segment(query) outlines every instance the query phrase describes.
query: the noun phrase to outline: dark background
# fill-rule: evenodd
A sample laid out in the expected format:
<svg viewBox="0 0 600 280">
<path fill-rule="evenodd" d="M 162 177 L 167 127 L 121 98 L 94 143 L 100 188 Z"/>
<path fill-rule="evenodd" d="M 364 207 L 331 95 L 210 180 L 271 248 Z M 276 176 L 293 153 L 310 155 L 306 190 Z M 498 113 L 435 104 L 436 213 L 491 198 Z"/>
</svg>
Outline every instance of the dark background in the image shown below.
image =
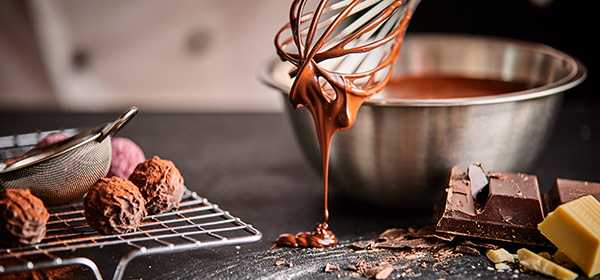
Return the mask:
<svg viewBox="0 0 600 280">
<path fill-rule="evenodd" d="M 600 98 L 598 98 L 598 57 L 594 39 L 598 34 L 598 22 L 594 13 L 595 9 L 594 1 L 576 1 L 554 0 L 546 6 L 538 6 L 527 0 L 484 1 L 478 0 L 422 0 L 417 9 L 408 28 L 408 34 L 419 32 L 473 34 L 510 38 L 545 44 L 573 56 L 583 62 L 587 69 L 587 78 L 583 83 L 567 91 L 555 131 L 542 155 L 533 169 L 528 171 L 538 176 L 542 191 L 548 190 L 556 178 L 567 178 L 592 181 L 600 181 L 600 164 L 598 150 L 598 139 L 600 135 Z"/>
<path fill-rule="evenodd" d="M 574 90 L 570 91 L 566 98 L 569 104 L 575 103 L 580 106 L 599 105 L 597 94 L 598 83 L 595 77 L 597 72 L 597 49 L 592 42 L 598 34 L 598 22 L 593 13 L 596 9 L 593 1 L 579 1 L 555 0 L 545 7 L 537 6 L 526 0 L 483 1 L 479 0 L 422 0 L 419 5 L 408 28 L 408 32 L 445 32 L 475 34 L 504 37 L 525 40 L 545 44 L 562 51 L 579 59 L 585 64 L 588 70 L 588 79 Z"/>
</svg>

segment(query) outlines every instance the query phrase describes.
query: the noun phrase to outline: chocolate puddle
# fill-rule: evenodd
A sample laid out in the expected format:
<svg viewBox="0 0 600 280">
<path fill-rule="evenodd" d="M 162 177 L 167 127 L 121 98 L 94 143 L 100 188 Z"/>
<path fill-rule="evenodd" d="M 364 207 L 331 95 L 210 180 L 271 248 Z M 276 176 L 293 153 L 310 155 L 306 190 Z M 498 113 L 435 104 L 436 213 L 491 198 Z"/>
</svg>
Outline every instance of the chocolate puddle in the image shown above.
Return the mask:
<svg viewBox="0 0 600 280">
<path fill-rule="evenodd" d="M 353 13 L 352 11 L 361 1 L 353 1 L 340 11 L 317 39 L 318 30 L 323 28 L 324 23 L 328 23 L 327 19 L 320 20 L 323 14 L 333 11 L 326 0 L 320 1 L 314 12 L 304 14 L 306 0 L 294 0 L 290 12 L 290 22 L 277 33 L 275 40 L 278 55 L 282 60 L 291 62 L 296 68 L 290 74 L 295 80 L 290 90 L 289 99 L 294 108 L 306 107 L 312 114 L 316 129 L 321 152 L 324 196 L 324 216 L 322 222 L 318 223 L 313 232 L 301 232 L 295 235 L 281 234 L 271 249 L 277 246 L 306 247 L 327 247 L 337 244 L 337 239 L 327 224 L 329 218 L 328 203 L 328 185 L 330 146 L 333 135 L 352 126 L 361 105 L 370 97 L 381 90 L 390 78 L 393 67 L 398 59 L 404 35 L 415 5 L 410 6 L 396 26 L 383 38 L 374 41 L 360 42 L 360 36 L 379 29 L 395 13 L 401 13 L 400 8 L 404 1 L 395 1 L 358 29 L 340 39 L 333 34 L 345 19 Z M 376 67 L 360 73 L 341 73 L 323 68 L 318 63 L 331 59 L 345 57 L 351 54 L 364 53 L 383 47 L 388 48 Z M 290 29 L 292 36 L 280 42 L 281 33 Z M 288 53 L 285 49 L 293 42 L 298 53 Z M 375 74 L 380 74 L 386 70 L 384 78 L 375 79 Z"/>
</svg>

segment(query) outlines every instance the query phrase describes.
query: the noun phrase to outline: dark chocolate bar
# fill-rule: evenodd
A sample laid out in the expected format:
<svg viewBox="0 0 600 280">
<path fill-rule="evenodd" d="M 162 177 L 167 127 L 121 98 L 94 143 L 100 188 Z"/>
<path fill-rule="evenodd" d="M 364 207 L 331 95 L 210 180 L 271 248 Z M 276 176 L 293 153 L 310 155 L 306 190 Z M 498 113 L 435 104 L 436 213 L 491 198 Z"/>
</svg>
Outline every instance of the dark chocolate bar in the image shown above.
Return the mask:
<svg viewBox="0 0 600 280">
<path fill-rule="evenodd" d="M 445 194 L 436 206 L 436 231 L 458 235 L 542 246 L 553 246 L 538 230 L 536 225 L 544 220 L 544 214 L 540 193 L 536 176 L 518 173 L 491 172 L 487 175 L 489 183 L 477 197 L 473 197 L 468 169 L 464 167 L 456 166 L 452 168 Z"/>
<path fill-rule="evenodd" d="M 562 179 L 558 178 L 553 187 L 549 190 L 550 209 L 553 210 L 560 205 L 587 195 L 592 195 L 598 200 L 600 200 L 600 183 L 581 181 L 566 179 Z"/>
</svg>

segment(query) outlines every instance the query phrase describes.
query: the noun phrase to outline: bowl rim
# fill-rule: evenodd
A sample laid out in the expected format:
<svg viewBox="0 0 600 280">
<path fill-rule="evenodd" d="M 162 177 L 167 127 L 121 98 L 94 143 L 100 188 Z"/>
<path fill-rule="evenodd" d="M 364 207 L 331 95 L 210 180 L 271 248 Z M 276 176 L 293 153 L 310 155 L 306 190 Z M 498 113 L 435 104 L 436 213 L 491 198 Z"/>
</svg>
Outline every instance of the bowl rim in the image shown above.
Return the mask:
<svg viewBox="0 0 600 280">
<path fill-rule="evenodd" d="M 564 77 L 551 83 L 525 90 L 488 96 L 483 96 L 460 98 L 432 99 L 412 99 L 378 98 L 376 95 L 364 102 L 364 105 L 371 106 L 393 106 L 416 107 L 457 106 L 477 105 L 501 103 L 518 101 L 543 97 L 565 91 L 578 85 L 584 81 L 587 76 L 587 70 L 584 64 L 576 58 L 563 52 L 544 44 L 516 39 L 483 35 L 460 34 L 446 33 L 410 33 L 405 36 L 411 38 L 430 40 L 432 39 L 473 41 L 471 40 L 484 40 L 487 44 L 506 45 L 508 44 L 516 46 L 521 49 L 542 53 L 556 58 L 572 66 L 572 71 Z M 290 87 L 275 80 L 272 75 L 274 67 L 281 64 L 289 63 L 283 62 L 276 56 L 261 64 L 258 70 L 258 77 L 265 84 L 271 87 L 279 90 L 286 95 L 289 93 Z"/>
</svg>

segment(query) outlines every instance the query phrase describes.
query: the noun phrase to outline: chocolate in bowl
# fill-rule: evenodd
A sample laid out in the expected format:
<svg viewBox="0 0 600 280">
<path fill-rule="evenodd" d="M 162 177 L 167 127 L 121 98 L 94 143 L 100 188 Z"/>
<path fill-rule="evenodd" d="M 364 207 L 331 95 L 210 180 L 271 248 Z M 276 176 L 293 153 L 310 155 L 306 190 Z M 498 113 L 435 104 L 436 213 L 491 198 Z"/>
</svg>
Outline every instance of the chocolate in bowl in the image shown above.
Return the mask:
<svg viewBox="0 0 600 280">
<path fill-rule="evenodd" d="M 543 149 L 552 131 L 565 91 L 581 83 L 586 78 L 586 69 L 577 59 L 548 46 L 529 42 L 493 37 L 446 34 L 407 34 L 391 83 L 400 77 L 436 77 L 477 79 L 522 84 L 522 90 L 474 96 L 431 98 L 400 98 L 386 97 L 386 90 L 366 101 L 360 109 L 355 123 L 351 128 L 334 135 L 331 146 L 330 171 L 330 186 L 339 192 L 359 200 L 379 205 L 397 207 L 431 207 L 444 187 L 451 168 L 456 165 L 467 166 L 474 162 L 481 162 L 487 171 L 528 172 Z M 266 84 L 279 90 L 283 95 L 284 107 L 302 151 L 317 169 L 321 170 L 320 155 L 312 117 L 305 109 L 294 110 L 287 97 L 292 80 L 288 75 L 291 65 L 275 59 L 265 64 L 260 71 L 260 77 Z"/>
</svg>

